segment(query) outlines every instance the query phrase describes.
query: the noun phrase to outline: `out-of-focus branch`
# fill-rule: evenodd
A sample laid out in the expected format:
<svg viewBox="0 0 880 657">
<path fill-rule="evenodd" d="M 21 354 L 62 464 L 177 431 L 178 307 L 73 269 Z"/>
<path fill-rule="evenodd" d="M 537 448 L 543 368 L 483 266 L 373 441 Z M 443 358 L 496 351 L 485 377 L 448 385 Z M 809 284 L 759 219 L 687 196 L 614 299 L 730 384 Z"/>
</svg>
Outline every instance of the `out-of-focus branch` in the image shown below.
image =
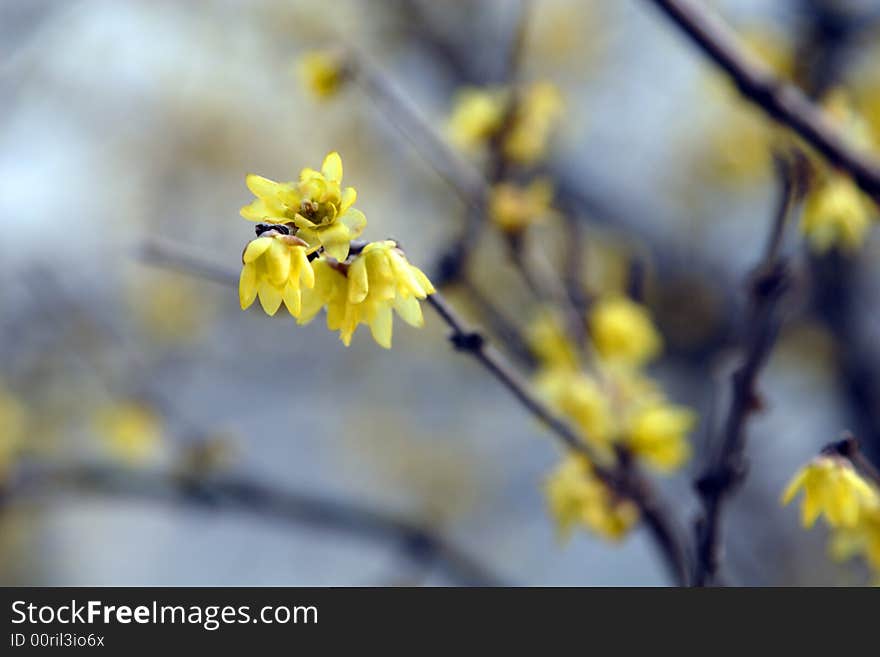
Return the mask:
<svg viewBox="0 0 880 657">
<path fill-rule="evenodd" d="M 734 32 L 705 6 L 690 0 L 649 0 L 655 5 L 702 49 L 706 55 L 727 73 L 736 84 L 743 96 L 759 107 L 772 118 L 794 131 L 835 165 L 847 171 L 861 188 L 876 199 L 880 199 L 880 164 L 869 156 L 855 149 L 822 110 L 796 87 L 779 79 L 767 68 L 752 58 L 740 44 Z"/>
<path fill-rule="evenodd" d="M 466 325 L 440 294 L 436 293 L 426 299 L 452 331 L 450 339 L 456 349 L 469 354 L 486 369 L 505 387 L 511 392 L 530 414 L 545 424 L 564 447 L 588 458 L 593 465 L 595 474 L 615 492 L 633 501 L 640 509 L 642 516 L 654 539 L 674 580 L 681 585 L 688 583 L 688 558 L 683 540 L 671 516 L 649 484 L 633 464 L 619 464 L 613 469 L 602 465 L 592 450 L 571 427 L 532 393 L 527 384 L 488 343 L 483 334 Z"/>
<path fill-rule="evenodd" d="M 746 443 L 746 424 L 750 414 L 761 406 L 756 387 L 757 379 L 769 357 L 780 328 L 778 305 L 789 284 L 789 275 L 786 264 L 779 254 L 785 226 L 792 209 L 798 183 L 790 166 L 783 166 L 780 159 L 778 166 L 780 181 L 780 198 L 770 229 L 765 251 L 750 283 L 751 300 L 743 345 L 744 354 L 742 363 L 735 371 L 732 378 L 733 387 L 731 403 L 724 426 L 721 440 L 696 485 L 703 504 L 703 514 L 696 527 L 697 554 L 694 582 L 698 587 L 710 583 L 715 576 L 719 566 L 721 545 L 720 526 L 724 503 L 740 484 L 746 473 L 744 454 Z"/>
<path fill-rule="evenodd" d="M 143 261 L 190 275 L 213 281 L 226 286 L 238 286 L 239 276 L 235 270 L 195 254 L 189 249 L 170 242 L 152 239 L 145 242 L 140 248 L 138 255 Z"/>
<path fill-rule="evenodd" d="M 384 541 L 397 545 L 409 559 L 424 565 L 438 565 L 453 581 L 472 586 L 497 586 L 502 584 L 500 579 L 434 531 L 418 522 L 405 519 L 360 503 L 339 500 L 300 491 L 281 490 L 240 475 L 217 475 L 198 479 L 174 472 L 158 472 L 94 464 L 31 468 L 21 473 L 11 485 L 0 492 L 0 506 L 29 499 L 66 499 L 71 494 L 91 495 L 169 504 L 178 507 L 187 507 L 210 513 L 242 513 L 285 525 L 331 531 L 371 540 Z"/>
<path fill-rule="evenodd" d="M 404 94 L 394 87 L 390 80 L 361 52 L 351 52 L 349 58 L 349 67 L 354 81 L 359 84 L 370 99 L 376 104 L 393 126 L 399 130 L 415 147 L 428 163 L 450 186 L 471 209 L 483 213 L 489 197 L 489 188 L 482 174 L 476 167 L 453 151 L 427 122 Z"/>
</svg>

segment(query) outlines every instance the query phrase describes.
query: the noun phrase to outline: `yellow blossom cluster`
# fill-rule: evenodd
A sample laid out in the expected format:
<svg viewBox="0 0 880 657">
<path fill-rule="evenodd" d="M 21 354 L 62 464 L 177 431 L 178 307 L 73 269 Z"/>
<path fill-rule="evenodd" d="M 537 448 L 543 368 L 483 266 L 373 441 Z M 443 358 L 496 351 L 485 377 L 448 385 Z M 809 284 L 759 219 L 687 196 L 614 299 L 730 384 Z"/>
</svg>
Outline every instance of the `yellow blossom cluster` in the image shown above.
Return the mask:
<svg viewBox="0 0 880 657">
<path fill-rule="evenodd" d="M 552 515 L 556 518 L 559 533 L 562 538 L 568 538 L 576 526 L 584 525 L 602 537 L 612 540 L 619 540 L 625 536 L 639 518 L 638 509 L 631 501 L 618 497 L 601 481 L 597 478 L 589 461 L 579 455 L 568 455 L 550 475 L 545 484 L 545 492 Z"/>
<path fill-rule="evenodd" d="M 877 214 L 877 207 L 870 198 L 862 192 L 848 174 L 828 164 L 816 154 L 810 152 L 814 176 L 804 201 L 801 223 L 801 229 L 814 250 L 821 253 L 835 248 L 843 252 L 854 252 L 863 244 L 872 220 Z M 874 143 L 873 133 L 868 123 L 854 110 L 845 93 L 839 89 L 828 94 L 823 104 L 827 114 L 841 127 L 856 146 L 865 150 L 871 149 Z"/>
<path fill-rule="evenodd" d="M 540 364 L 535 384 L 548 403 L 577 430 L 583 442 L 591 448 L 603 465 L 612 465 L 616 449 L 624 449 L 634 458 L 661 472 L 670 472 L 682 466 L 690 457 L 691 447 L 687 438 L 697 419 L 693 410 L 670 402 L 659 386 L 640 370 L 662 350 L 662 340 L 645 307 L 629 299 L 614 296 L 594 302 L 587 323 L 594 352 L 589 368 L 584 366 L 577 347 L 567 336 L 559 320 L 547 312 L 540 316 L 529 332 L 530 345 Z M 550 508 L 561 530 L 566 533 L 578 521 L 604 536 L 617 537 L 627 530 L 633 522 L 619 522 L 621 509 L 611 490 L 593 476 L 580 489 L 575 482 L 585 468 L 575 464 L 583 460 L 569 455 L 552 478 L 553 486 L 547 488 Z M 624 515 L 629 519 L 638 514 L 628 510 Z"/>
<path fill-rule="evenodd" d="M 849 559 L 858 556 L 862 557 L 880 579 L 880 490 L 857 472 L 850 461 L 843 456 L 835 454 L 822 454 L 797 472 L 783 493 L 782 502 L 787 505 L 802 491 L 803 497 L 801 508 L 801 520 L 805 529 L 813 526 L 819 517 L 823 517 L 832 531 L 830 550 L 832 557 L 839 560 Z"/>
<path fill-rule="evenodd" d="M 524 187 L 513 183 L 498 183 L 492 190 L 489 207 L 489 215 L 495 225 L 504 232 L 518 234 L 530 226 L 542 223 L 553 215 L 552 203 L 553 189 L 549 181 L 542 179 L 536 179 Z"/>
<path fill-rule="evenodd" d="M 592 309 L 589 319 L 590 334 L 597 352 L 604 360 L 637 367 L 644 365 L 654 359 L 662 351 L 662 338 L 654 325 L 649 312 L 645 307 L 623 296 L 611 296 L 598 301 Z"/>
<path fill-rule="evenodd" d="M 141 464 L 157 456 L 162 444 L 163 432 L 161 420 L 151 407 L 140 402 L 132 400 L 110 404 L 97 410 L 94 418 L 95 426 L 109 452 L 114 456 L 125 462 L 132 464 Z"/>
<path fill-rule="evenodd" d="M 245 247 L 239 289 L 241 307 L 246 310 L 258 297 L 265 312 L 273 316 L 283 303 L 300 325 L 310 322 L 323 307 L 327 309 L 327 328 L 338 333 L 347 347 L 360 323 L 368 325 L 376 342 L 387 349 L 391 347 L 393 310 L 409 325 L 419 327 L 424 323 L 419 302 L 436 291 L 427 276 L 410 262 L 394 241 L 373 242 L 353 249 L 351 242 L 361 234 L 366 225 L 365 215 L 352 206 L 358 195 L 353 187 L 342 188 L 342 161 L 337 152 L 327 154 L 320 172 L 303 168 L 298 182 L 278 183 L 252 174 L 247 176 L 247 185 L 257 199 L 240 211 L 246 219 L 259 222 L 258 236 Z"/>
<path fill-rule="evenodd" d="M 485 146 L 494 139 L 499 138 L 502 152 L 510 161 L 523 164 L 534 164 L 545 156 L 553 133 L 562 118 L 564 103 L 558 88 L 550 82 L 535 82 L 517 90 L 501 87 L 477 88 L 465 88 L 458 93 L 449 121 L 448 130 L 451 141 L 463 150 L 476 151 Z"/>
</svg>

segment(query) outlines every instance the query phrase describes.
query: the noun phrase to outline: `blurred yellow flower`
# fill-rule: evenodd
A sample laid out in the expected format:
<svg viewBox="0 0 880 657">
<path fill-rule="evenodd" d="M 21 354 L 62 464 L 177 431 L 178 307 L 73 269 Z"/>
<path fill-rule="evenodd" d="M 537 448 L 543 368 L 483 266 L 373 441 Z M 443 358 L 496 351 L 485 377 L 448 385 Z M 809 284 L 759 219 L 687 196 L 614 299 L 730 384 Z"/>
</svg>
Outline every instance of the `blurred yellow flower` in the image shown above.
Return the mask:
<svg viewBox="0 0 880 657">
<path fill-rule="evenodd" d="M 848 460 L 837 456 L 821 455 L 799 470 L 784 491 L 782 501 L 784 505 L 790 503 L 799 491 L 803 490 L 804 496 L 801 511 L 802 525 L 810 528 L 823 513 L 829 525 L 836 528 L 851 528 L 856 526 L 867 512 L 875 513 L 880 505 L 880 494 L 856 472 Z"/>
<path fill-rule="evenodd" d="M 714 182 L 737 184 L 751 184 L 765 179 L 772 170 L 773 152 L 785 135 L 769 118 L 742 98 L 739 92 L 727 76 L 713 72 L 706 86 L 707 93 L 719 106 L 719 116 L 713 119 L 708 136 L 701 140 L 695 164 L 698 176 L 710 175 Z M 759 26 L 743 30 L 740 35 L 741 41 L 751 55 L 781 78 L 790 79 L 794 73 L 794 52 L 784 34 Z"/>
<path fill-rule="evenodd" d="M 870 201 L 847 174 L 835 171 L 824 176 L 813 185 L 805 199 L 801 222 L 801 227 L 814 250 L 821 253 L 835 246 L 843 251 L 854 251 L 862 245 L 875 210 Z"/>
<path fill-rule="evenodd" d="M 24 448 L 27 428 L 27 413 L 23 404 L 0 385 L 0 485 L 5 480 L 19 455 Z"/>
<path fill-rule="evenodd" d="M 206 302 L 200 283 L 180 276 L 173 272 L 155 272 L 146 277 L 140 275 L 133 285 L 127 298 L 131 306 L 131 312 L 142 324 L 149 337 L 162 343 L 183 343 L 196 340 L 201 332 L 206 326 L 211 309 Z"/>
<path fill-rule="evenodd" d="M 343 172 L 341 157 L 335 151 L 326 156 L 320 172 L 307 168 L 301 170 L 299 182 L 280 183 L 249 173 L 245 182 L 257 199 L 241 209 L 241 215 L 251 221 L 294 225 L 298 229 L 296 235 L 308 243 L 311 252 L 323 247 L 326 254 L 341 261 L 347 257 L 350 241 L 360 235 L 366 225 L 366 219 L 362 212 L 353 207 L 357 194 L 353 187 L 341 188 Z"/>
<path fill-rule="evenodd" d="M 469 87 L 461 90 L 457 93 L 448 126 L 449 137 L 453 144 L 464 150 L 472 150 L 487 143 L 501 128 L 506 110 L 507 98 L 505 93 L 496 89 L 482 89 Z"/>
<path fill-rule="evenodd" d="M 511 183 L 502 183 L 495 185 L 492 190 L 489 209 L 491 220 L 503 231 L 517 233 L 532 225 L 542 223 L 554 213 L 551 204 L 553 197 L 553 188 L 550 182 L 544 179 L 538 179 L 525 186 L 521 186 Z"/>
<path fill-rule="evenodd" d="M 304 324 L 312 320 L 322 307 L 327 307 L 327 325 L 330 330 L 338 330 L 343 343 L 348 347 L 359 324 L 367 324 L 375 341 L 384 348 L 391 348 L 393 323 L 392 309 L 406 322 L 415 327 L 423 326 L 423 318 L 419 301 L 434 293 L 435 289 L 425 274 L 418 268 L 410 264 L 395 242 L 389 240 L 367 244 L 360 253 L 347 263 L 333 263 L 321 258 L 314 263 L 315 283 L 313 289 L 304 292 L 302 311 L 297 323 Z"/>
<path fill-rule="evenodd" d="M 504 131 L 502 152 L 512 161 L 524 164 L 533 164 L 545 155 L 553 132 L 563 114 L 564 104 L 558 88 L 550 82 L 536 82 L 525 86 L 513 96 L 510 89 L 498 87 L 462 89 L 457 95 L 448 126 L 449 139 L 458 147 L 471 151 L 485 145 Z M 512 98 L 515 102 L 509 124 L 505 125 Z"/>
<path fill-rule="evenodd" d="M 629 425 L 624 441 L 634 455 L 659 470 L 667 472 L 677 469 L 689 459 L 692 447 L 686 438 L 698 420 L 696 414 L 686 407 L 665 403 L 650 403 L 635 412 L 629 421 Z"/>
<path fill-rule="evenodd" d="M 616 540 L 623 538 L 638 520 L 639 514 L 635 505 L 628 500 L 619 498 L 596 476 L 590 463 L 580 455 L 567 455 L 545 483 L 545 491 L 550 511 L 556 522 L 561 538 L 568 538 L 575 527 L 582 525 L 607 539 Z"/>
<path fill-rule="evenodd" d="M 526 336 L 530 350 L 538 359 L 542 368 L 551 370 L 555 369 L 576 370 L 579 366 L 579 360 L 577 347 L 568 336 L 559 317 L 551 310 L 547 309 L 541 312 L 529 326 Z"/>
<path fill-rule="evenodd" d="M 275 230 L 269 230 L 250 242 L 245 249 L 242 256 L 243 264 L 239 286 L 240 302 L 242 310 L 248 308 L 258 296 L 263 309 L 270 316 L 275 314 L 283 301 L 291 315 L 298 317 L 301 307 L 301 287 L 311 288 L 315 282 L 314 272 L 306 254 L 308 244 L 297 237 L 281 233 Z"/>
<path fill-rule="evenodd" d="M 561 369 L 546 371 L 537 377 L 536 386 L 549 405 L 568 419 L 579 431 L 584 441 L 596 447 L 604 450 L 609 447 L 616 434 L 616 425 L 612 407 L 607 396 L 598 382 L 591 376 L 583 372 Z"/>
<path fill-rule="evenodd" d="M 158 454 L 162 443 L 162 430 L 160 418 L 147 405 L 134 401 L 123 401 L 100 409 L 95 416 L 95 425 L 111 454 L 130 464 L 139 464 L 150 460 Z"/>
<path fill-rule="evenodd" d="M 526 87 L 517 102 L 512 124 L 504 143 L 504 152 L 511 160 L 525 164 L 533 164 L 545 156 L 553 132 L 562 117 L 564 110 L 564 102 L 557 86 L 549 82 L 536 82 Z"/>
<path fill-rule="evenodd" d="M 654 325 L 648 310 L 642 305 L 622 296 L 613 296 L 597 301 L 590 314 L 589 321 L 590 334 L 596 349 L 604 360 L 635 366 L 644 365 L 658 355 L 662 348 L 662 338 Z"/>
<path fill-rule="evenodd" d="M 302 85 L 317 98 L 322 99 L 330 98 L 337 93 L 347 77 L 347 73 L 344 54 L 338 51 L 319 50 L 306 53 L 299 58 L 297 65 L 297 71 Z"/>
</svg>

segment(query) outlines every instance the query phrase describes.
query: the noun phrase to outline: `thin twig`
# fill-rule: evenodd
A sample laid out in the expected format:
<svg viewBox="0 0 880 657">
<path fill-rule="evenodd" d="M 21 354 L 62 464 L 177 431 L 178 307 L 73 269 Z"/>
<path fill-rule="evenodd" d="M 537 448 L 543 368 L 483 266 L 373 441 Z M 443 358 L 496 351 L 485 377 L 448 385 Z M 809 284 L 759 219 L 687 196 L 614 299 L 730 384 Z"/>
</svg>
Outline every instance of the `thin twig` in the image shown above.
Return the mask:
<svg viewBox="0 0 880 657">
<path fill-rule="evenodd" d="M 768 360 L 779 331 L 778 304 L 788 285 L 788 273 L 784 262 L 779 253 L 786 223 L 791 211 L 796 184 L 791 169 L 779 162 L 779 175 L 781 184 L 779 205 L 776 210 L 762 258 L 751 282 L 751 299 L 744 348 L 743 362 L 734 373 L 732 379 L 733 386 L 731 403 L 723 429 L 722 440 L 696 485 L 703 504 L 703 514 L 696 526 L 697 553 L 694 581 L 697 586 L 703 586 L 712 581 L 718 570 L 721 546 L 720 528 L 723 505 L 745 477 L 744 453 L 746 441 L 745 427 L 750 414 L 761 406 L 755 384 L 759 374 Z"/>
<path fill-rule="evenodd" d="M 752 58 L 739 42 L 734 32 L 705 6 L 690 0 L 650 0 L 681 29 L 720 67 L 730 76 L 744 96 L 759 107 L 772 118 L 793 130 L 828 159 L 833 164 L 847 171 L 863 191 L 880 200 L 880 163 L 851 145 L 837 126 L 798 88 L 777 78 L 768 68 Z"/>
<path fill-rule="evenodd" d="M 11 485 L 0 492 L 0 505 L 35 498 L 65 499 L 72 493 L 170 504 L 214 513 L 237 512 L 296 527 L 303 526 L 342 533 L 371 540 L 389 541 L 400 546 L 407 557 L 420 564 L 437 564 L 453 580 L 470 586 L 500 586 L 503 581 L 431 529 L 421 524 L 363 504 L 335 499 L 301 491 L 284 491 L 240 475 L 216 475 L 201 479 L 187 477 L 175 472 L 157 472 L 97 464 L 77 464 L 65 466 L 30 468 L 21 473 Z"/>
<path fill-rule="evenodd" d="M 591 449 L 571 427 L 531 392 L 528 385 L 501 357 L 481 333 L 467 326 L 438 292 L 426 299 L 452 331 L 450 339 L 456 349 L 468 353 L 484 367 L 517 398 L 530 414 L 546 424 L 556 438 L 568 449 L 587 457 L 593 465 L 595 474 L 607 485 L 619 494 L 633 501 L 639 508 L 647 526 L 653 535 L 673 579 L 679 584 L 686 584 L 688 580 L 688 559 L 684 544 L 670 515 L 646 480 L 633 465 L 613 469 L 603 466 Z"/>
</svg>

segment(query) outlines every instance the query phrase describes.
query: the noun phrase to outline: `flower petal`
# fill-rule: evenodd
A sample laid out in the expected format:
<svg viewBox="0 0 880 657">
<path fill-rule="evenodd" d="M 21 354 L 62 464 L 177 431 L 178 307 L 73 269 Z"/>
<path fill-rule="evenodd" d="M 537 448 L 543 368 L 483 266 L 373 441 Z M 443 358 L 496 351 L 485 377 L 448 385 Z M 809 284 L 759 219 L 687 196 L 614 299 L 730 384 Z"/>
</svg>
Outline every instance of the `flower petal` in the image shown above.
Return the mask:
<svg viewBox="0 0 880 657">
<path fill-rule="evenodd" d="M 240 303 L 242 310 L 247 309 L 255 300 L 257 293 L 257 288 L 256 265 L 248 263 L 244 265 L 240 276 L 239 289 Z"/>
<path fill-rule="evenodd" d="M 264 311 L 270 316 L 274 316 L 281 304 L 282 300 L 282 295 L 281 290 L 264 279 L 260 282 L 259 287 L 258 294 L 261 305 Z"/>
<path fill-rule="evenodd" d="M 291 267 L 291 256 L 289 248 L 282 240 L 272 240 L 272 244 L 266 253 L 265 259 L 269 281 L 276 286 L 281 286 L 286 282 L 290 275 Z"/>
<path fill-rule="evenodd" d="M 264 254 L 272 245 L 274 240 L 269 237 L 259 237 L 248 243 L 243 254 L 242 259 L 245 264 L 253 262 Z"/>
<path fill-rule="evenodd" d="M 379 345 L 387 349 L 391 349 L 393 324 L 393 318 L 391 308 L 386 304 L 382 304 L 377 310 L 369 324 L 372 336 Z"/>
<path fill-rule="evenodd" d="M 322 165 L 322 174 L 330 181 L 341 181 L 343 174 L 342 160 L 338 152 L 335 151 L 328 154 L 325 158 Z"/>
<path fill-rule="evenodd" d="M 342 216 L 354 203 L 356 201 L 357 195 L 355 188 L 351 187 L 346 187 L 343 191 L 341 197 L 339 212 Z"/>
<path fill-rule="evenodd" d="M 319 231 L 319 237 L 326 253 L 341 262 L 347 258 L 349 251 L 350 238 L 349 237 L 349 231 L 343 224 L 335 223 L 322 230 Z"/>
</svg>

